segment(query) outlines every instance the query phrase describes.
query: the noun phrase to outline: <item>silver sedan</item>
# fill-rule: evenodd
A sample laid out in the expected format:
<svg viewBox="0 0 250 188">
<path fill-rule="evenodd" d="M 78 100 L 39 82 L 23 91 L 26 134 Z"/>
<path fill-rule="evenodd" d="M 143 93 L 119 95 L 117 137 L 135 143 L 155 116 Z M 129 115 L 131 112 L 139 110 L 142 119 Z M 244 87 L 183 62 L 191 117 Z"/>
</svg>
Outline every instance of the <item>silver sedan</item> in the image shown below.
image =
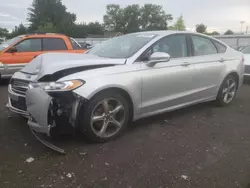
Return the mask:
<svg viewBox="0 0 250 188">
<path fill-rule="evenodd" d="M 76 130 L 81 130 L 91 141 L 102 142 L 107 141 L 121 134 L 129 122 L 142 118 L 203 102 L 216 100 L 218 104 L 223 106 L 231 103 L 243 81 L 244 73 L 244 59 L 242 53 L 236 51 L 220 41 L 205 35 L 194 33 L 170 31 L 154 31 L 128 34 L 110 39 L 96 46 L 84 54 L 48 53 L 39 56 L 19 72 L 15 73 L 10 82 L 9 89 L 9 100 L 8 107 L 13 111 L 29 118 L 28 124 L 32 130 L 52 136 L 58 130 L 63 127 L 70 127 Z"/>
</svg>

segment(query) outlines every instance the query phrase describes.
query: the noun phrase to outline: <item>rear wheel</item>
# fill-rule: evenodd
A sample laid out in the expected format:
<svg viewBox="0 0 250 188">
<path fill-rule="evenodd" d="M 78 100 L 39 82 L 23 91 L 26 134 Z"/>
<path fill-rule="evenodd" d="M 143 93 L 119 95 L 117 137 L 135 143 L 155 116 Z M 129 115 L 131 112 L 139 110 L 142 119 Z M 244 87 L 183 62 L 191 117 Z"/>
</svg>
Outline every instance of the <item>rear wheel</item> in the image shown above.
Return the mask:
<svg viewBox="0 0 250 188">
<path fill-rule="evenodd" d="M 105 91 L 97 95 L 92 99 L 88 103 L 81 112 L 80 119 L 80 127 L 85 136 L 92 141 L 97 142 L 104 142 L 113 139 L 121 134 L 127 126 L 129 118 L 129 107 L 127 102 L 125 98 L 120 93 L 116 93 L 112 91 Z"/>
<path fill-rule="evenodd" d="M 232 75 L 230 75 L 226 77 L 222 84 L 217 97 L 217 103 L 222 106 L 228 105 L 232 102 L 236 95 L 238 85 L 236 77 Z"/>
</svg>

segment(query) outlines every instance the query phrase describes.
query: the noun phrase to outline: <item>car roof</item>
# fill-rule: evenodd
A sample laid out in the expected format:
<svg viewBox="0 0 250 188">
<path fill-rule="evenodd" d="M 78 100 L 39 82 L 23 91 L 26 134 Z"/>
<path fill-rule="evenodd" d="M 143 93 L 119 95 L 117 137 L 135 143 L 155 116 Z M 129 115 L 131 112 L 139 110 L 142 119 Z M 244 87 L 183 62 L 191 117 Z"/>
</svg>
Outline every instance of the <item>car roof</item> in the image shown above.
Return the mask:
<svg viewBox="0 0 250 188">
<path fill-rule="evenodd" d="M 185 31 L 181 31 L 165 30 L 158 30 L 154 31 L 148 31 L 138 32 L 135 34 L 149 34 L 161 36 L 164 36 L 172 34 L 179 34 L 177 33 L 182 34 L 197 34 L 199 33 Z"/>
<path fill-rule="evenodd" d="M 26 34 L 18 36 L 21 38 L 31 38 L 35 37 L 33 38 L 41 37 L 48 38 L 53 37 L 57 37 L 61 38 L 67 36 L 63 34 L 53 33 L 32 33 L 30 34 Z"/>
</svg>

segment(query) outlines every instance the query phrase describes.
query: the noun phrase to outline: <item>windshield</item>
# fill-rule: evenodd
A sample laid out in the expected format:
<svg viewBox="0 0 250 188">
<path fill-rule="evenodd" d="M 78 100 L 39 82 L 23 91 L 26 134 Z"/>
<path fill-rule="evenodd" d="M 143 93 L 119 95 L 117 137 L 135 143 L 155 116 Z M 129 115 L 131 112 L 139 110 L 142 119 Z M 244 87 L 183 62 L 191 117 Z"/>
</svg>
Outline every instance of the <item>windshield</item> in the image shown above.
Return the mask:
<svg viewBox="0 0 250 188">
<path fill-rule="evenodd" d="M 16 37 L 11 39 L 10 39 L 1 44 L 0 45 L 0 51 L 4 50 L 6 48 L 12 44 L 13 44 L 19 41 L 21 37 Z"/>
<path fill-rule="evenodd" d="M 148 34 L 141 34 L 137 33 L 135 34 L 130 34 L 112 38 L 92 48 L 88 53 L 102 57 L 117 58 L 126 58 L 130 57 L 138 51 L 146 44 L 153 39 L 156 35 Z"/>
<path fill-rule="evenodd" d="M 248 46 L 246 47 L 242 50 L 243 55 L 244 54 L 250 54 L 250 46 Z"/>
</svg>

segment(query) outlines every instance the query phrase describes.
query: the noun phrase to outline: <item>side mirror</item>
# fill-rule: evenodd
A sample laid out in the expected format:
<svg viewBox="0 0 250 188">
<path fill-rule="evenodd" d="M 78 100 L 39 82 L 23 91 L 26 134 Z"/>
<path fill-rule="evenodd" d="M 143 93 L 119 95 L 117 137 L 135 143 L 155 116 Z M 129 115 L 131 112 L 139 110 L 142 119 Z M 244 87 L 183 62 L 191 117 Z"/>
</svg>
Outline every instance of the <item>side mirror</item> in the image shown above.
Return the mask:
<svg viewBox="0 0 250 188">
<path fill-rule="evenodd" d="M 16 48 L 17 47 L 10 47 L 8 50 L 9 53 L 14 53 L 18 51 Z"/>
<path fill-rule="evenodd" d="M 152 67 L 156 64 L 159 63 L 164 62 L 168 62 L 170 59 L 171 58 L 169 54 L 168 53 L 160 52 L 157 52 L 153 53 L 149 58 L 149 62 L 148 60 L 147 66 Z"/>
</svg>

